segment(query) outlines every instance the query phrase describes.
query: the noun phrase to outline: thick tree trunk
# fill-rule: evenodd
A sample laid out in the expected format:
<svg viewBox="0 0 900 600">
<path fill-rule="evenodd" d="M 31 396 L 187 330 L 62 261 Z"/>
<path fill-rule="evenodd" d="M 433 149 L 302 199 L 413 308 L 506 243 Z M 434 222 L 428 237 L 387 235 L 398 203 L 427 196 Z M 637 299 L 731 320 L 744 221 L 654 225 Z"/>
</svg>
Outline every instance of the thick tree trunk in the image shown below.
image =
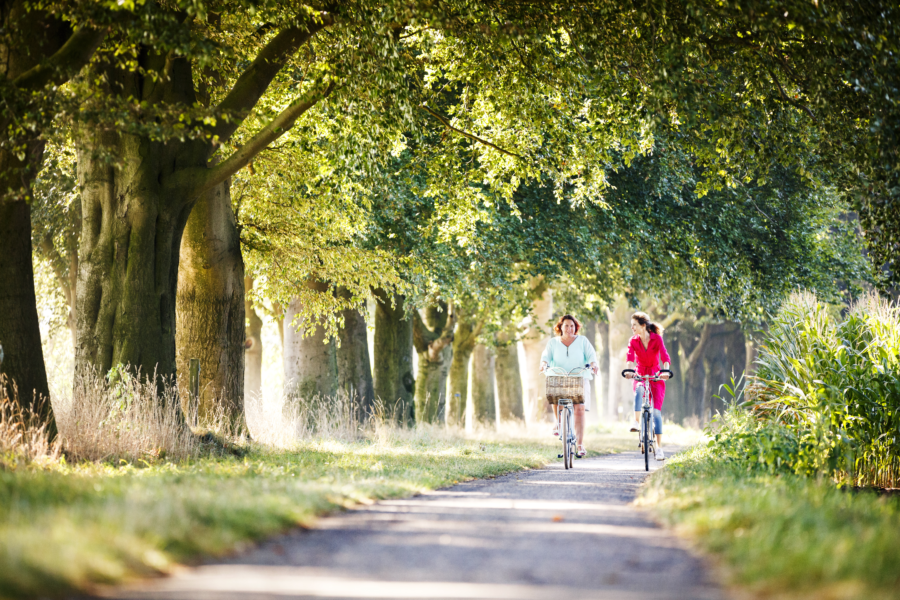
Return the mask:
<svg viewBox="0 0 900 600">
<path fill-rule="evenodd" d="M 598 361 L 598 372 L 596 380 L 598 407 L 599 412 L 609 420 L 615 420 L 617 416 L 614 411 L 615 409 L 609 401 L 609 384 L 611 375 L 610 370 L 610 354 L 609 337 L 610 333 L 609 323 L 605 321 L 601 321 L 597 323 L 597 342 L 596 349 Z"/>
<path fill-rule="evenodd" d="M 245 314 L 247 321 L 245 333 L 244 380 L 244 397 L 246 401 L 259 399 L 262 395 L 262 370 L 263 346 L 261 337 L 263 322 L 254 308 L 250 295 L 253 285 L 253 279 L 246 276 L 244 280 L 245 290 Z"/>
<path fill-rule="evenodd" d="M 235 425 L 244 421 L 244 356 L 246 335 L 244 293 L 244 270 L 239 237 L 231 204 L 229 183 L 225 182 L 203 195 L 195 206 L 188 220 L 181 243 L 176 306 L 176 362 L 180 383 L 185 385 L 190 359 L 200 359 L 200 392 L 198 414 L 200 423 L 211 424 L 219 413 Z"/>
<path fill-rule="evenodd" d="M 76 375 L 92 371 L 104 376 L 115 365 L 125 365 L 147 377 L 155 372 L 159 381 L 173 381 L 176 373 L 176 294 L 181 238 L 194 201 L 165 190 L 163 183 L 178 164 L 206 168 L 206 149 L 202 144 L 180 143 L 169 146 L 129 134 L 80 132 L 77 171 L 82 189 L 82 211 L 83 215 L 76 304 L 77 332 Z M 102 151 L 111 152 L 122 162 L 120 166 L 110 165 L 102 155 Z"/>
<path fill-rule="evenodd" d="M 482 344 L 477 344 L 472 355 L 472 382 L 471 397 L 473 408 L 473 421 L 492 428 L 496 425 L 495 374 L 494 354 L 490 348 Z"/>
<path fill-rule="evenodd" d="M 335 344 L 327 339 L 324 328 L 313 323 L 311 331 L 301 320 L 295 323 L 295 318 L 302 308 L 296 299 L 289 304 L 285 316 L 285 335 L 283 356 L 285 388 L 287 395 L 308 401 L 315 397 L 334 397 L 338 386 L 336 352 Z M 310 280 L 305 285 L 321 293 L 327 293 L 328 286 L 322 282 Z"/>
<path fill-rule="evenodd" d="M 357 413 L 361 418 L 371 415 L 374 409 L 374 390 L 367 337 L 367 328 L 365 316 L 359 311 L 352 308 L 342 311 L 344 324 L 339 333 L 340 345 L 337 349 L 338 388 L 344 391 L 355 405 Z M 345 289 L 339 289 L 337 293 L 349 298 L 349 292 Z"/>
<path fill-rule="evenodd" d="M 376 302 L 374 345 L 374 371 L 373 375 L 375 395 L 384 404 L 387 415 L 394 417 L 398 423 L 410 425 L 415 422 L 415 406 L 414 402 L 415 380 L 412 374 L 413 322 L 405 310 L 405 298 L 401 295 L 391 295 L 381 290 L 374 290 Z"/>
<path fill-rule="evenodd" d="M 424 311 L 424 318 L 417 312 L 413 314 L 413 344 L 418 356 L 418 370 L 415 387 L 416 421 L 423 423 L 435 423 L 444 421 L 447 396 L 447 381 L 453 353 L 452 347 L 454 318 L 451 314 L 450 307 L 441 301 L 438 305 L 427 307 Z"/>
<path fill-rule="evenodd" d="M 497 337 L 497 343 L 495 365 L 495 373 L 501 422 L 513 420 L 518 421 L 524 421 L 523 393 L 516 338 L 516 328 L 514 324 L 510 324 L 506 330 L 499 333 Z"/>
<path fill-rule="evenodd" d="M 596 421 L 603 412 L 602 404 L 599 404 L 599 399 L 598 390 L 601 386 L 601 377 L 598 373 L 593 379 L 591 386 L 591 393 L 593 394 L 592 403 L 592 412 L 585 414 L 589 421 Z M 597 322 L 592 320 L 588 320 L 583 323 L 581 335 L 584 335 L 597 351 Z"/>
<path fill-rule="evenodd" d="M 551 291 L 542 277 L 535 277 L 531 282 L 531 292 L 533 296 L 531 323 L 529 328 L 522 340 L 525 353 L 525 372 L 523 376 L 526 400 L 526 410 L 536 417 L 546 414 L 547 403 L 546 399 L 544 375 L 540 371 L 540 358 L 549 340 L 553 335 L 552 330 L 553 304 Z"/>
<path fill-rule="evenodd" d="M 40 417 L 48 419 L 55 433 L 55 423 L 52 418 L 47 377 L 44 364 L 33 280 L 30 211 L 26 201 L 0 202 L 0 283 L 0 344 L 4 353 L 0 371 L 7 379 L 9 387 L 15 386 L 20 405 L 30 410 L 37 410 Z M 13 397 L 10 388 L 6 395 Z"/>
<path fill-rule="evenodd" d="M 467 315 L 459 319 L 452 342 L 453 352 L 449 375 L 449 399 L 447 418 L 448 425 L 465 426 L 467 405 L 469 396 L 469 364 L 481 327 L 471 316 Z"/>
</svg>

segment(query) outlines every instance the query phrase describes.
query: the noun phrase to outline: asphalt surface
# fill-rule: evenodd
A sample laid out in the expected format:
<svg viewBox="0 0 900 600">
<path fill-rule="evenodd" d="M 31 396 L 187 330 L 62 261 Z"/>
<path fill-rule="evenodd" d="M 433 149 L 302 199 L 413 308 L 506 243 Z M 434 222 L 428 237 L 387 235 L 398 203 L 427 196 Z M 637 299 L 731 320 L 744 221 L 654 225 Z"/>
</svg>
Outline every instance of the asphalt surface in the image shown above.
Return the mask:
<svg viewBox="0 0 900 600">
<path fill-rule="evenodd" d="M 656 526 L 645 513 L 629 505 L 647 474 L 637 452 L 576 461 L 574 470 L 565 471 L 560 462 L 547 468 L 517 473 L 494 479 L 469 482 L 404 500 L 384 501 L 320 520 L 315 529 L 301 530 L 271 540 L 251 551 L 219 563 L 187 569 L 177 575 L 104 592 L 103 597 L 120 599 L 281 600 L 289 598 L 518 599 L 723 599 L 725 594 L 710 580 L 700 560 L 688 552 L 678 539 Z"/>
</svg>

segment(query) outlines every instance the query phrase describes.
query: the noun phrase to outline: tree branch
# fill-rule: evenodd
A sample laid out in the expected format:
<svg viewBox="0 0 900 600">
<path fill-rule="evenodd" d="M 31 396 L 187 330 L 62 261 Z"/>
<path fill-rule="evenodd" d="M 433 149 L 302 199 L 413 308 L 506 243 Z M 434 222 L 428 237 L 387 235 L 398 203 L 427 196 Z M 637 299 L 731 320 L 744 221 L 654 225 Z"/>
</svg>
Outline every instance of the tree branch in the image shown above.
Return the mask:
<svg viewBox="0 0 900 600">
<path fill-rule="evenodd" d="M 425 105 L 419 105 L 422 109 L 430 114 L 443 124 L 447 128 L 460 134 L 472 140 L 492 148 L 501 153 L 524 161 L 524 157 L 504 149 L 490 142 L 451 125 L 448 120 Z"/>
<path fill-rule="evenodd" d="M 311 107 L 329 95 L 336 85 L 332 81 L 324 90 L 314 89 L 297 99 L 280 113 L 276 118 L 258 132 L 248 141 L 227 158 L 211 168 L 200 168 L 182 169 L 173 174 L 166 183 L 166 189 L 193 198 L 221 183 L 245 166 L 272 142 L 291 129 L 296 120 Z"/>
<path fill-rule="evenodd" d="M 275 36 L 260 52 L 248 68 L 244 71 L 228 94 L 217 107 L 217 111 L 238 117 L 221 120 L 210 132 L 222 142 L 230 138 L 265 92 L 272 80 L 297 50 L 317 32 L 333 23 L 333 15 L 320 13 L 317 20 L 311 19 L 307 24 L 305 29 L 300 27 L 288 27 Z"/>
<path fill-rule="evenodd" d="M 60 85 L 66 82 L 80 69 L 87 64 L 105 37 L 108 31 L 89 28 L 79 28 L 69 38 L 54 54 L 34 67 L 16 77 L 13 84 L 20 89 L 36 90 L 51 84 Z"/>
<path fill-rule="evenodd" d="M 813 122 L 818 123 L 817 119 L 810 109 L 805 105 L 790 99 L 780 83 L 774 72 L 769 66 L 764 64 L 765 68 L 769 73 L 776 85 L 783 99 L 791 105 L 804 110 L 809 115 Z"/>
</svg>

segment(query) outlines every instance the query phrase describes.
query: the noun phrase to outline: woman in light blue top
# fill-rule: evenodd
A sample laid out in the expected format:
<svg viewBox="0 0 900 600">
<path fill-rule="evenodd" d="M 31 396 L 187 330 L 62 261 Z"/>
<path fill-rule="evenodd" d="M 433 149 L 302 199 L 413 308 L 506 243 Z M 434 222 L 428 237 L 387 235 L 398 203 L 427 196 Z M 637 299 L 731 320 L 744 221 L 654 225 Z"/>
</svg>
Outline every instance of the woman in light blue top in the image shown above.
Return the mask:
<svg viewBox="0 0 900 600">
<path fill-rule="evenodd" d="M 573 369 L 590 365 L 590 369 L 585 371 L 582 375 L 584 382 L 584 403 L 574 405 L 575 427 L 578 448 L 576 454 L 579 458 L 584 456 L 586 452 L 583 444 L 584 422 L 584 413 L 591 408 L 591 389 L 590 382 L 598 370 L 596 352 L 589 340 L 585 336 L 577 335 L 583 325 L 572 315 L 566 314 L 560 318 L 554 327 L 554 332 L 558 335 L 549 341 L 541 357 L 541 372 L 550 367 L 558 367 L 568 372 Z M 554 421 L 558 422 L 557 412 L 558 406 L 554 405 Z M 554 425 L 553 434 L 558 435 L 557 425 Z"/>
</svg>

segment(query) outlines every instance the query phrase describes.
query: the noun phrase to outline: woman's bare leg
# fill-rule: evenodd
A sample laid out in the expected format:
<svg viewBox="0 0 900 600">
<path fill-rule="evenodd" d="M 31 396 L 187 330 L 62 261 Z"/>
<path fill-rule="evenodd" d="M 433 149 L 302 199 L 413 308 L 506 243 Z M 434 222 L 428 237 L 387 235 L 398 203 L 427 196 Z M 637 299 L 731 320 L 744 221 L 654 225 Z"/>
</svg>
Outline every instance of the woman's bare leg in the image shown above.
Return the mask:
<svg viewBox="0 0 900 600">
<path fill-rule="evenodd" d="M 584 404 L 574 405 L 574 415 L 577 444 L 579 445 L 583 445 L 585 414 L 585 408 Z"/>
</svg>

